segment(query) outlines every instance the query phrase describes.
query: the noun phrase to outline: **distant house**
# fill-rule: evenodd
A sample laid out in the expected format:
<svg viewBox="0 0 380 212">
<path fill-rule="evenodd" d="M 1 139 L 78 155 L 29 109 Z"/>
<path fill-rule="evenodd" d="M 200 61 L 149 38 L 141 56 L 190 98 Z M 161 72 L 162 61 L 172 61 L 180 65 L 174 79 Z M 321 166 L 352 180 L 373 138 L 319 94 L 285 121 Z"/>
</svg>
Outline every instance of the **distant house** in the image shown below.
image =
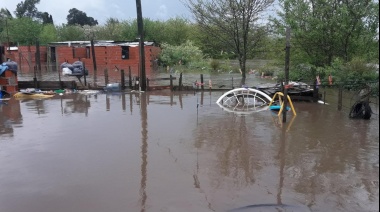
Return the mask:
<svg viewBox="0 0 380 212">
<path fill-rule="evenodd" d="M 139 71 L 139 62 L 140 58 L 139 53 L 139 42 L 129 41 L 94 41 L 94 47 L 97 71 L 100 72 L 107 68 L 108 70 L 123 69 L 128 73 L 130 69 L 133 75 L 138 75 Z M 40 46 L 40 53 L 41 69 L 59 70 L 60 65 L 64 62 L 72 63 L 79 60 L 83 62 L 90 73 L 94 71 L 94 65 L 92 56 L 91 41 L 66 41 L 64 42 L 54 42 L 50 43 L 46 46 Z M 17 47 L 5 48 L 3 47 L 0 53 L 1 59 L 9 58 L 19 64 L 19 69 L 29 71 L 33 70 L 37 63 L 36 58 L 36 46 L 19 46 Z M 157 62 L 158 56 L 161 50 L 156 44 L 155 42 L 146 41 L 144 46 L 145 56 L 145 67 L 147 75 L 158 67 Z"/>
</svg>

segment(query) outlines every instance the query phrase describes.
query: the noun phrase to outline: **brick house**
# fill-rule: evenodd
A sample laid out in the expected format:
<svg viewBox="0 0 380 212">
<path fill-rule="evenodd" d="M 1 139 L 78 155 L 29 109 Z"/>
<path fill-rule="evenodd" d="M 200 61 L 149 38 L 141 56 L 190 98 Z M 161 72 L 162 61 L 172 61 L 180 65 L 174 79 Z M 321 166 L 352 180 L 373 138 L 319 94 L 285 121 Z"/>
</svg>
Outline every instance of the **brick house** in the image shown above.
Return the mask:
<svg viewBox="0 0 380 212">
<path fill-rule="evenodd" d="M 139 42 L 127 41 L 120 42 L 110 41 L 94 41 L 94 47 L 96 60 L 96 64 L 98 73 L 103 73 L 104 69 L 112 70 L 117 69 L 124 69 L 127 74 L 130 69 L 133 76 L 137 76 L 139 72 Z M 59 70 L 60 65 L 64 62 L 72 63 L 79 60 L 83 62 L 88 70 L 90 75 L 93 73 L 94 68 L 91 45 L 90 41 L 68 41 L 64 42 L 54 42 L 50 43 L 46 46 L 39 46 L 40 53 L 41 69 L 54 70 Z M 4 61 L 9 58 L 19 64 L 19 69 L 25 71 L 33 71 L 35 66 L 37 65 L 36 56 L 37 49 L 36 46 L 20 46 L 18 47 L 4 48 L 0 53 L 0 58 Z M 145 64 L 146 74 L 149 76 L 151 72 L 158 68 L 157 62 L 158 56 L 161 50 L 154 42 L 145 42 L 144 52 L 145 50 Z"/>
</svg>

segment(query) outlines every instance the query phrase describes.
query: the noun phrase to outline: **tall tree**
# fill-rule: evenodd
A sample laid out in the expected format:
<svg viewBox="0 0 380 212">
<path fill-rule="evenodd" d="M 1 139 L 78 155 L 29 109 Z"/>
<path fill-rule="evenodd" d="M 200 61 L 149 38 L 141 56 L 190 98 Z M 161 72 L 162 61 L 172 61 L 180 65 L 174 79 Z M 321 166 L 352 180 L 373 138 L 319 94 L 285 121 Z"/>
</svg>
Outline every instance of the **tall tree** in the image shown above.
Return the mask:
<svg viewBox="0 0 380 212">
<path fill-rule="evenodd" d="M 33 45 L 39 36 L 42 30 L 42 26 L 39 22 L 34 20 L 30 18 L 22 17 L 24 18 L 19 18 L 10 20 L 9 27 L 9 35 L 11 39 L 11 41 L 19 43 L 21 45 Z"/>
<path fill-rule="evenodd" d="M 56 26 L 58 39 L 60 41 L 71 41 L 86 40 L 85 32 L 84 31 L 83 27 L 81 27 L 77 25 L 66 25 L 62 24 L 61 26 Z"/>
<path fill-rule="evenodd" d="M 36 4 L 40 3 L 40 0 L 24 0 L 26 1 L 21 1 L 21 2 L 17 4 L 15 12 L 16 17 L 19 18 L 25 17 L 34 18 L 39 18 L 40 14 L 40 13 L 36 7 Z"/>
<path fill-rule="evenodd" d="M 52 15 L 48 14 L 50 13 L 44 12 L 40 14 L 40 18 L 42 19 L 42 23 L 45 24 L 53 24 L 53 20 Z"/>
<path fill-rule="evenodd" d="M 55 26 L 52 24 L 43 24 L 42 30 L 40 34 L 39 39 L 41 45 L 45 45 L 51 42 L 54 42 L 58 40 L 57 30 Z"/>
<path fill-rule="evenodd" d="M 204 34 L 207 34 L 209 38 L 216 39 L 222 42 L 236 54 L 242 73 L 241 85 L 245 84 L 246 74 L 246 66 L 247 54 L 255 37 L 249 36 L 257 23 L 260 14 L 270 6 L 273 2 L 273 0 L 239 0 L 241 1 L 233 0 L 186 0 L 185 4 L 193 14 L 197 23 Z"/>
<path fill-rule="evenodd" d="M 368 50 L 373 49 L 373 45 L 378 49 L 378 38 L 376 43 L 375 37 L 378 37 L 378 26 L 379 22 L 378 13 L 378 1 L 374 0 L 300 0 L 279 0 L 282 10 L 278 13 L 279 17 L 275 22 L 278 29 L 285 29 L 286 25 L 290 27 L 292 31 L 292 40 L 294 47 L 302 50 L 305 54 L 305 60 L 316 66 L 321 66 L 330 65 L 335 58 L 340 58 L 347 62 L 351 60 L 355 55 L 364 55 L 368 54 Z"/>
<path fill-rule="evenodd" d="M 9 10 L 5 8 L 1 8 L 0 11 L 0 17 L 1 19 L 6 18 L 12 19 L 13 18 L 12 15 Z"/>
<path fill-rule="evenodd" d="M 9 20 L 13 19 L 13 18 L 9 10 L 5 8 L 1 8 L 0 11 L 0 42 L 8 42 L 9 40 L 9 32 L 8 34 L 9 28 L 9 23 L 8 25 Z"/>
<path fill-rule="evenodd" d="M 86 25 L 93 26 L 98 24 L 98 21 L 96 20 L 92 17 L 88 17 L 86 13 L 75 8 L 73 8 L 69 10 L 69 14 L 67 16 L 67 24 L 70 25 L 75 25 L 77 24 L 82 26 Z"/>
</svg>

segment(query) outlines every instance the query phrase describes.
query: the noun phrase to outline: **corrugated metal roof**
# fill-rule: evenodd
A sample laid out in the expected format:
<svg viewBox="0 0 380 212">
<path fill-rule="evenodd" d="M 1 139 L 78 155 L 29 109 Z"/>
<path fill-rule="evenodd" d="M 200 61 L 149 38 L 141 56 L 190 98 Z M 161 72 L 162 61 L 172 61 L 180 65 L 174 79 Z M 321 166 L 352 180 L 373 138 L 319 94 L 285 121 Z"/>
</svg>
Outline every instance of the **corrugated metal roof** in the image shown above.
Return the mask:
<svg viewBox="0 0 380 212">
<path fill-rule="evenodd" d="M 105 40 L 102 40 L 98 41 L 94 41 L 94 46 L 126 46 L 135 47 L 139 46 L 139 42 L 137 41 L 117 41 Z M 49 43 L 49 45 L 70 46 L 91 46 L 91 41 L 63 41 L 61 42 L 53 42 Z M 145 46 L 152 46 L 156 43 L 151 41 L 150 41 L 146 41 L 144 42 Z"/>
</svg>

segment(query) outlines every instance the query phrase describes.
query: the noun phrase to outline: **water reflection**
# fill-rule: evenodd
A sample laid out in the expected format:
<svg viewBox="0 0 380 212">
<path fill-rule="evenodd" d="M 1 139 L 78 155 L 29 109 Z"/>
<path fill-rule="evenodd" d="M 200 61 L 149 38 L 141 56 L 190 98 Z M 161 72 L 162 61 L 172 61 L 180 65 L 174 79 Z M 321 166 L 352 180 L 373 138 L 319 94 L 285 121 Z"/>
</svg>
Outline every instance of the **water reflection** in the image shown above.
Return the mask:
<svg viewBox="0 0 380 212">
<path fill-rule="evenodd" d="M 141 206 L 141 212 L 145 212 L 146 207 L 147 195 L 146 189 L 147 181 L 147 176 L 148 154 L 148 141 L 147 143 L 148 137 L 148 117 L 147 106 L 146 95 L 142 93 L 141 102 L 141 135 L 142 139 L 141 150 L 141 183 L 140 192 L 141 200 L 140 198 Z"/>
<path fill-rule="evenodd" d="M 66 97 L 65 95 L 61 96 L 60 97 L 61 103 L 63 107 L 62 112 L 64 114 L 82 113 L 88 116 L 88 111 L 91 106 L 91 101 L 89 101 L 89 98 L 93 97 L 95 99 L 98 97 L 95 95 L 92 96 L 90 95 L 72 94 L 74 95 L 69 95 Z"/>
<path fill-rule="evenodd" d="M 22 115 L 20 111 L 20 105 L 19 101 L 12 99 L 8 101 L 0 102 L 0 138 L 3 136 L 13 136 L 14 130 L 13 128 L 16 126 L 21 126 L 22 124 Z"/>
<path fill-rule="evenodd" d="M 220 94 L 204 92 L 197 93 L 157 91 L 145 93 L 101 93 L 94 95 L 75 94 L 59 96 L 43 100 L 11 100 L 8 105 L 0 105 L 0 138 L 8 142 L 0 142 L 0 159 L 3 163 L 0 172 L 0 211 L 90 211 L 94 212 L 107 211 L 227 211 L 234 208 L 251 209 L 262 207 L 293 211 L 375 211 L 378 205 L 379 181 L 379 165 L 378 120 L 349 120 L 346 114 L 328 106 L 309 103 L 295 103 L 297 116 L 289 115 L 287 123 L 282 123 L 282 118 L 269 110 L 250 114 L 237 114 L 222 110 L 214 102 Z"/>
</svg>

